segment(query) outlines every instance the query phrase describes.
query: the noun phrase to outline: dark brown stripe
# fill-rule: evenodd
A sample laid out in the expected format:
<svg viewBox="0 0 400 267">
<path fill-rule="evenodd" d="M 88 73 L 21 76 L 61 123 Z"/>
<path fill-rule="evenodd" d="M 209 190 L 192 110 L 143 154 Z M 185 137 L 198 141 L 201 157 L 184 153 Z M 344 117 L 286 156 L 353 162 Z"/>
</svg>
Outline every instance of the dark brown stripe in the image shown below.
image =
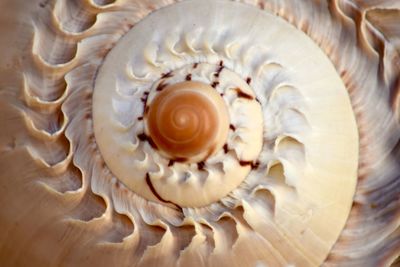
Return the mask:
<svg viewBox="0 0 400 267">
<path fill-rule="evenodd" d="M 159 83 L 156 89 L 156 91 L 161 91 L 166 87 L 168 86 L 168 83 L 164 83 L 163 81 Z"/>
<path fill-rule="evenodd" d="M 139 140 L 144 142 L 145 141 L 147 140 L 147 135 L 143 133 L 138 135 L 137 136 Z"/>
<path fill-rule="evenodd" d="M 236 91 L 239 98 L 244 98 L 250 100 L 254 100 L 254 97 L 244 92 L 239 88 L 237 88 Z"/>
<path fill-rule="evenodd" d="M 158 194 L 153 185 L 151 181 L 149 173 L 146 173 L 146 182 L 152 193 L 156 196 L 158 200 L 162 202 L 171 204 L 175 206 L 176 206 L 179 211 L 183 212 L 182 207 L 181 207 L 175 203 L 172 202 L 164 199 Z"/>
<path fill-rule="evenodd" d="M 246 166 L 250 166 L 252 170 L 253 169 L 257 169 L 259 167 L 260 163 L 259 161 L 255 162 L 255 163 L 251 161 L 245 161 L 241 160 L 240 162 L 239 160 L 239 164 L 244 167 Z"/>
<path fill-rule="evenodd" d="M 169 78 L 173 76 L 172 71 L 169 72 L 164 74 L 162 74 L 161 79 L 164 79 Z"/>
<path fill-rule="evenodd" d="M 138 139 L 143 142 L 148 142 L 149 144 L 152 148 L 157 150 L 158 149 L 156 144 L 154 142 L 151 137 L 148 136 L 144 133 L 137 135 Z"/>
<path fill-rule="evenodd" d="M 200 161 L 202 162 L 197 163 L 198 170 L 204 170 L 205 166 L 205 162 L 204 161 Z"/>
<path fill-rule="evenodd" d="M 220 74 L 224 68 L 224 62 L 221 60 L 215 74 L 213 75 L 218 78 L 220 75 Z"/>
<path fill-rule="evenodd" d="M 240 159 L 239 164 L 244 167 L 247 166 L 251 166 L 252 165 L 252 161 L 245 161 L 241 160 Z"/>
<path fill-rule="evenodd" d="M 210 85 L 214 88 L 216 88 L 219 84 L 219 82 L 217 81 L 214 82 Z"/>
<path fill-rule="evenodd" d="M 226 154 L 230 151 L 229 150 L 228 143 L 227 145 L 226 143 L 223 147 L 225 155 Z"/>
<path fill-rule="evenodd" d="M 141 99 L 141 101 L 145 104 L 146 104 L 148 96 L 146 95 L 144 95 Z"/>
</svg>

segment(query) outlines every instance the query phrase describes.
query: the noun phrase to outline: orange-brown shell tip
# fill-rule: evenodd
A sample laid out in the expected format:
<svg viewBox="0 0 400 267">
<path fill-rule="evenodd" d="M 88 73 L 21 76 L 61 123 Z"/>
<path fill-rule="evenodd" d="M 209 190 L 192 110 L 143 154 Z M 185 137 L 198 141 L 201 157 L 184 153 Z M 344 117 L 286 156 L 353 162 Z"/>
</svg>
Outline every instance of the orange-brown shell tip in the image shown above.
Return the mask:
<svg viewBox="0 0 400 267">
<path fill-rule="evenodd" d="M 188 81 L 167 86 L 163 91 L 156 95 L 150 104 L 148 113 L 146 117 L 146 124 L 148 133 L 161 152 L 169 158 L 176 159 L 186 159 L 189 161 L 199 161 L 193 159 L 201 155 L 208 156 L 220 148 L 226 139 L 230 123 L 228 118 L 226 105 L 220 95 L 210 86 L 204 83 L 192 81 Z"/>
</svg>

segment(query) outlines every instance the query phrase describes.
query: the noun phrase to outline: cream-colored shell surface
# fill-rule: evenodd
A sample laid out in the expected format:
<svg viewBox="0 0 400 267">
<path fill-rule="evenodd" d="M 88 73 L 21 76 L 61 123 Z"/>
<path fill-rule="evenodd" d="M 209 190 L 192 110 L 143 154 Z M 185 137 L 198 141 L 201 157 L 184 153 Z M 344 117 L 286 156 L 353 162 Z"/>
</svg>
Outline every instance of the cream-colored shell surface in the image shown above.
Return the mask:
<svg viewBox="0 0 400 267">
<path fill-rule="evenodd" d="M 391 266 L 400 254 L 400 38 L 400 4 L 396 0 L 345 1 L 245 0 L 239 1 L 219 0 L 149 1 L 127 0 L 65 0 L 39 1 L 5 0 L 1 3 L 0 32 L 0 183 L 0 266 L 335 266 Z M 183 82 L 205 83 L 215 90 L 213 96 L 227 115 L 218 115 L 229 122 L 229 132 L 221 134 L 215 151 L 204 153 L 194 159 L 169 158 L 159 150 L 149 136 L 146 124 L 148 107 L 166 86 Z"/>
</svg>

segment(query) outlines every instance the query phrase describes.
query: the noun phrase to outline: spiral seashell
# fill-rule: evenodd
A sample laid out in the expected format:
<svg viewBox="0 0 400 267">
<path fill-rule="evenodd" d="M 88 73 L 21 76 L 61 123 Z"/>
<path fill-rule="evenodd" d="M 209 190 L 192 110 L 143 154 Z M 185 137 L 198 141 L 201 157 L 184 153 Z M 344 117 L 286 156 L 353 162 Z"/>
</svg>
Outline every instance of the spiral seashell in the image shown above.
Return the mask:
<svg viewBox="0 0 400 267">
<path fill-rule="evenodd" d="M 400 4 L 390 0 L 369 1 L 223 0 L 145 0 L 87 0 L 9 1 L 4 6 L 0 29 L 3 61 L 0 65 L 0 186 L 1 266 L 278 266 L 396 266 L 400 252 L 400 178 L 400 83 L 399 46 Z"/>
</svg>

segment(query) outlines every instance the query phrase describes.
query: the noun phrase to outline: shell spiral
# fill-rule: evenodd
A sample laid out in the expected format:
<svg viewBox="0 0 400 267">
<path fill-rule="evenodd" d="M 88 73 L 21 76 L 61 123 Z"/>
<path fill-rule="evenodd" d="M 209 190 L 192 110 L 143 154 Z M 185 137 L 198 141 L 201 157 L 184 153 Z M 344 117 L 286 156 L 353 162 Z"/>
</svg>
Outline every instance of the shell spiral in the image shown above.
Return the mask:
<svg viewBox="0 0 400 267">
<path fill-rule="evenodd" d="M 209 85 L 197 82 L 184 82 L 167 87 L 149 104 L 149 111 L 145 118 L 149 136 L 154 141 L 155 145 L 163 151 L 170 159 L 194 161 L 198 162 L 212 155 L 216 150 L 221 149 L 225 141 L 229 127 L 229 116 L 225 104 L 218 93 Z"/>
<path fill-rule="evenodd" d="M 0 212 L 1 240 L 5 241 L 0 251 L 0 266 L 181 266 L 390 266 L 400 254 L 400 54 L 400 4 L 390 0 L 369 1 L 225 0 L 115 0 L 55 0 L 51 1 L 31 1 L 38 7 L 26 11 L 16 32 L 19 46 L 10 49 L 20 64 L 9 69 L 15 74 L 1 73 L 0 121 L 6 125 L 0 134 L 0 202 L 9 203 Z"/>
</svg>

